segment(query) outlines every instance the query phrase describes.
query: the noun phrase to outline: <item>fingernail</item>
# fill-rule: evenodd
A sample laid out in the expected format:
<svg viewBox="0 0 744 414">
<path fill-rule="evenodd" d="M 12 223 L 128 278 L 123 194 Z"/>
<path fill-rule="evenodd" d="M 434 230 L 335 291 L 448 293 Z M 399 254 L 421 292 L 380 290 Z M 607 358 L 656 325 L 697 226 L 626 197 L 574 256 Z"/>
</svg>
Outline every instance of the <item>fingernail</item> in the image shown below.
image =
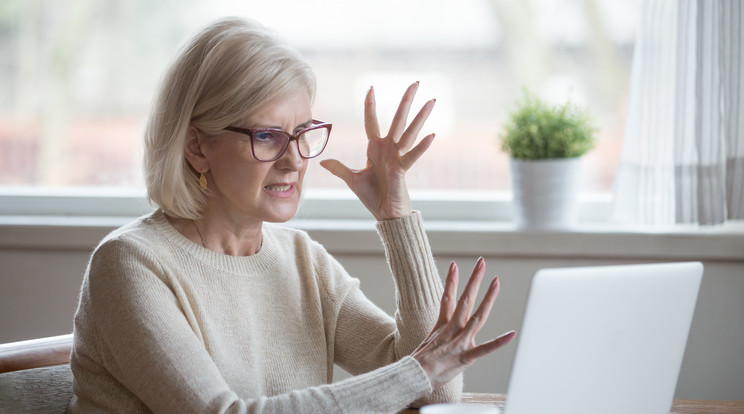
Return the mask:
<svg viewBox="0 0 744 414">
<path fill-rule="evenodd" d="M 500 283 L 498 277 L 494 277 L 494 278 L 491 283 L 491 287 L 493 288 Z"/>
<path fill-rule="evenodd" d="M 453 260 L 450 264 L 449 269 L 450 271 L 454 271 L 454 270 L 456 266 L 456 264 Z"/>
<path fill-rule="evenodd" d="M 478 268 L 482 268 L 484 265 L 484 259 L 482 256 L 478 258 L 477 265 Z"/>
</svg>

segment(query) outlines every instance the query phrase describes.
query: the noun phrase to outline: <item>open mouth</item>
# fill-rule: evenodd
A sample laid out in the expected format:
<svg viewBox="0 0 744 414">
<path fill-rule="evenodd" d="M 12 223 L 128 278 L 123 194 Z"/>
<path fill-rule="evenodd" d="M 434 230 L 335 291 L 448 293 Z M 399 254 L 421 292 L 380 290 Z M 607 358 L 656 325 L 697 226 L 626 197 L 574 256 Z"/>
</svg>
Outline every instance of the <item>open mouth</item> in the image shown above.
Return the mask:
<svg viewBox="0 0 744 414">
<path fill-rule="evenodd" d="M 265 186 L 266 189 L 270 191 L 283 192 L 287 191 L 292 188 L 292 187 L 291 183 L 287 185 L 273 185 Z"/>
</svg>

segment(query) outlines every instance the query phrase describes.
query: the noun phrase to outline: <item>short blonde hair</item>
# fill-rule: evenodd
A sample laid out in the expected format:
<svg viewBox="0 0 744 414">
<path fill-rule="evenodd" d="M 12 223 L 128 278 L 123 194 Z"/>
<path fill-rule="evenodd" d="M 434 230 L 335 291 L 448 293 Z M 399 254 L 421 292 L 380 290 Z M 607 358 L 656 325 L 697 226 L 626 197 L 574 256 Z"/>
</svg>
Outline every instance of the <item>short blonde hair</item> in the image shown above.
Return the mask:
<svg viewBox="0 0 744 414">
<path fill-rule="evenodd" d="M 295 93 L 301 88 L 306 88 L 312 102 L 314 97 L 316 81 L 312 70 L 297 51 L 279 42 L 276 36 L 258 23 L 238 18 L 227 18 L 218 21 L 205 28 L 183 47 L 166 73 L 149 118 L 145 134 L 144 159 L 144 173 L 149 201 L 174 217 L 194 219 L 199 217 L 205 204 L 205 195 L 198 185 L 198 174 L 185 158 L 184 152 L 190 125 L 207 136 L 216 135 L 228 126 L 241 123 L 266 105 Z"/>
</svg>

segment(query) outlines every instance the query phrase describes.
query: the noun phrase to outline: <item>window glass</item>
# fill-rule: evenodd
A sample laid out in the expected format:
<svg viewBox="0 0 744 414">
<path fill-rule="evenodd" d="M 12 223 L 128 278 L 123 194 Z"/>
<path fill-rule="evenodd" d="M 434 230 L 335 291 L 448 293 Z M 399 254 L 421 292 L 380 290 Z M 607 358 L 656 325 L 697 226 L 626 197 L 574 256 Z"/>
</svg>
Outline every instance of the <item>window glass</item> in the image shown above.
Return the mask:
<svg viewBox="0 0 744 414">
<path fill-rule="evenodd" d="M 386 127 L 406 86 L 417 79 L 421 84 L 416 105 L 437 97 L 437 105 L 423 133 L 436 132 L 435 144 L 409 174 L 410 189 L 509 191 L 508 159 L 499 149 L 498 136 L 511 104 L 520 97 L 525 87 L 552 101 L 572 100 L 588 108 L 598 124 L 598 146 L 584 159 L 584 192 L 610 191 L 620 151 L 633 40 L 639 6 L 638 1 L 593 0 L 381 0 L 373 2 L 285 0 L 259 1 L 203 0 L 153 1 L 143 0 L 4 0 L 0 5 L 0 165 L 0 186 L 78 186 L 141 187 L 141 139 L 151 99 L 161 76 L 180 43 L 199 28 L 220 16 L 237 15 L 256 19 L 270 27 L 304 54 L 316 70 L 319 82 L 314 117 L 334 124 L 332 136 L 323 157 L 336 157 L 357 168 L 364 164 L 365 137 L 362 126 L 362 99 L 368 87 L 375 85 L 381 122 Z M 323 170 L 314 159 L 306 179 L 313 188 L 342 188 L 344 183 Z"/>
</svg>

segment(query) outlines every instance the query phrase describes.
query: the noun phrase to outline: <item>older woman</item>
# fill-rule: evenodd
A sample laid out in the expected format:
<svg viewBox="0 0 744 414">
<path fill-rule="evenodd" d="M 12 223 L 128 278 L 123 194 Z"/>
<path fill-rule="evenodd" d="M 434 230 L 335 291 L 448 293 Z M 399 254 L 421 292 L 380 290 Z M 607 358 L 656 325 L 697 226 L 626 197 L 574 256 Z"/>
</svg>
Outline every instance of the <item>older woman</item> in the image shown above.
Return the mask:
<svg viewBox="0 0 744 414">
<path fill-rule="evenodd" d="M 459 302 L 456 298 L 458 271 L 453 263 L 442 288 L 418 213 L 412 211 L 403 175 L 432 143 L 433 134 L 413 145 L 435 102 L 427 102 L 407 127 L 405 122 L 418 84 L 407 89 L 387 135 L 382 137 L 376 120 L 374 94 L 370 88 L 365 104 L 365 125 L 368 138 L 368 166 L 355 171 L 332 159 L 321 164 L 348 184 L 376 219 L 396 285 L 398 310 L 394 320 L 370 302 L 342 266 L 303 231 L 271 224 L 290 220 L 297 210 L 308 160 L 319 155 L 327 143 L 332 125 L 314 119 L 311 108 L 315 87 L 314 73 L 295 51 L 282 45 L 256 23 L 227 18 L 208 27 L 185 46 L 165 77 L 146 131 L 145 168 L 148 197 L 159 209 L 109 234 L 95 250 L 84 279 L 74 326 L 74 347 L 71 360 L 75 393 L 69 412 L 157 412 L 161 413 L 250 412 L 392 412 L 414 402 L 458 400 L 462 385 L 460 373 L 477 358 L 510 341 L 513 332 L 476 347 L 473 338 L 483 325 L 497 294 L 498 283 L 495 279 L 477 310 L 472 303 L 484 274 L 484 262 L 479 259 Z M 331 384 L 334 363 L 356 376 Z"/>
</svg>

